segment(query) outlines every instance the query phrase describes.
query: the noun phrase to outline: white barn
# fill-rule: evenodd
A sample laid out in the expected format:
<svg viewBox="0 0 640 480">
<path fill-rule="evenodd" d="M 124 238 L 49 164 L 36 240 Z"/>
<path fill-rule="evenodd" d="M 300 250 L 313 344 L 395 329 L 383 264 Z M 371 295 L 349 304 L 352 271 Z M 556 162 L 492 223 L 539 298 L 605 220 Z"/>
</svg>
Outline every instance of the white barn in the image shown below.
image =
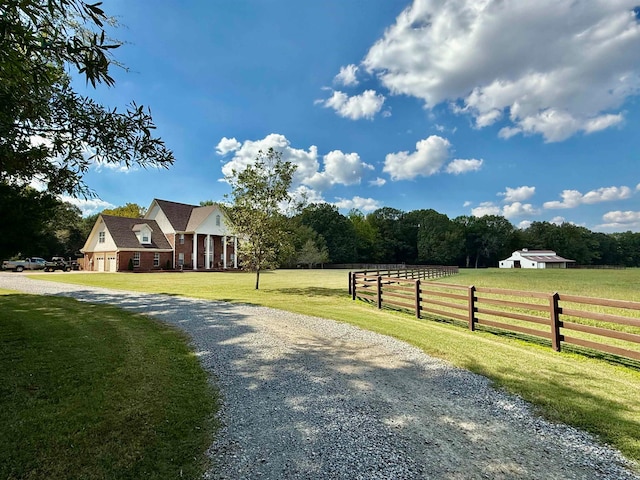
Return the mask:
<svg viewBox="0 0 640 480">
<path fill-rule="evenodd" d="M 524 249 L 516 251 L 508 258 L 499 262 L 499 268 L 525 268 L 534 269 L 557 268 L 567 268 L 567 263 L 573 263 L 576 261 L 563 258 L 550 250 L 529 250 L 525 248 Z"/>
</svg>

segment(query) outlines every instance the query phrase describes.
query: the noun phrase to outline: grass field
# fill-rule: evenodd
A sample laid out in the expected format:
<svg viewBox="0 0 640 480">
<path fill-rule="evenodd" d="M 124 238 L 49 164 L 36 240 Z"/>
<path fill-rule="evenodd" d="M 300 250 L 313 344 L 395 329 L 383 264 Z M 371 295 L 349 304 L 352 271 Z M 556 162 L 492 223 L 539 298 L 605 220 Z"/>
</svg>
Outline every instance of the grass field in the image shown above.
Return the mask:
<svg viewBox="0 0 640 480">
<path fill-rule="evenodd" d="M 419 347 L 429 354 L 443 358 L 459 366 L 486 376 L 498 387 L 519 395 L 534 404 L 540 413 L 551 420 L 567 423 L 591 432 L 619 449 L 629 458 L 640 462 L 640 369 L 620 365 L 572 353 L 556 353 L 547 347 L 485 332 L 470 332 L 450 324 L 416 319 L 412 315 L 385 310 L 380 311 L 365 302 L 352 301 L 348 295 L 348 277 L 346 271 L 326 270 L 279 271 L 262 273 L 260 291 L 254 291 L 254 275 L 242 273 L 73 274 L 58 273 L 34 277 L 66 282 L 141 291 L 256 304 L 335 319 L 404 340 Z M 614 270 L 519 271 L 491 270 L 465 271 L 447 281 L 470 285 L 487 286 L 607 297 L 640 301 L 636 285 L 640 284 L 640 269 Z"/>
<path fill-rule="evenodd" d="M 146 317 L 125 312 L 113 307 L 83 303 L 71 299 L 0 292 L 0 479 L 136 479 L 199 478 L 206 467 L 206 449 L 210 445 L 215 428 L 213 415 L 217 408 L 217 396 L 208 383 L 208 379 L 181 333 Z"/>
</svg>

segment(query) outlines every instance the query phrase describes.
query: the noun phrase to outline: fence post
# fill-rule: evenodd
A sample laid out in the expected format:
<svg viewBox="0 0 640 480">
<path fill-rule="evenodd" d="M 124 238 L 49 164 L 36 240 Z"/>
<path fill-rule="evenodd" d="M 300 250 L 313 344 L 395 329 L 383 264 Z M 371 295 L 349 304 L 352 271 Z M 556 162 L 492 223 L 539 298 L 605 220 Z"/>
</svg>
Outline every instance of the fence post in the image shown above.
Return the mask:
<svg viewBox="0 0 640 480">
<path fill-rule="evenodd" d="M 473 331 L 475 330 L 475 297 L 476 287 L 472 285 L 468 289 L 468 325 L 470 330 Z"/>
<path fill-rule="evenodd" d="M 377 305 L 378 309 L 382 309 L 382 282 L 381 278 L 382 278 L 379 274 L 377 277 Z"/>
<path fill-rule="evenodd" d="M 352 295 L 353 291 L 352 293 L 353 278 L 353 274 L 350 270 L 349 275 L 349 285 L 348 287 L 349 291 L 349 295 Z"/>
<path fill-rule="evenodd" d="M 559 294 L 556 292 L 549 297 L 549 309 L 551 324 L 552 346 L 553 350 L 559 352 L 561 351 L 561 340 L 560 329 L 561 323 L 559 319 L 560 309 L 558 304 L 559 298 Z"/>
<path fill-rule="evenodd" d="M 416 318 L 420 319 L 421 317 L 420 311 L 421 307 L 421 301 L 420 292 L 421 281 L 422 280 L 419 279 L 415 280 L 415 312 Z"/>
</svg>

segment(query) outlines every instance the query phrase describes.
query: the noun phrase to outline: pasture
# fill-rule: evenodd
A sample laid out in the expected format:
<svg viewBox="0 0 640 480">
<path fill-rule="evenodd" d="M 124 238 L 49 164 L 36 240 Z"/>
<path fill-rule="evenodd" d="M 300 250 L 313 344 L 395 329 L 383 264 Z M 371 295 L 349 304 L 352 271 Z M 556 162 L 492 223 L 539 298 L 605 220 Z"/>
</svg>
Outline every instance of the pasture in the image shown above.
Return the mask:
<svg viewBox="0 0 640 480">
<path fill-rule="evenodd" d="M 410 313 L 380 310 L 362 301 L 352 301 L 348 294 L 348 276 L 345 270 L 279 270 L 262 274 L 260 291 L 254 290 L 254 275 L 247 273 L 168 273 L 134 274 L 57 273 L 34 277 L 77 284 L 246 303 L 266 306 L 333 319 L 398 338 L 414 345 L 427 353 L 447 360 L 458 366 L 483 375 L 492 380 L 495 386 L 519 395 L 533 404 L 539 413 L 551 420 L 570 424 L 590 432 L 619 449 L 629 458 L 640 462 L 640 368 L 568 352 L 554 352 L 547 347 L 526 342 L 516 336 L 497 335 L 490 332 L 470 332 L 449 323 L 417 319 Z M 639 301 L 640 270 L 489 270 L 466 270 L 443 281 L 467 285 L 488 286 L 546 292 L 560 291 L 573 294 Z"/>
</svg>

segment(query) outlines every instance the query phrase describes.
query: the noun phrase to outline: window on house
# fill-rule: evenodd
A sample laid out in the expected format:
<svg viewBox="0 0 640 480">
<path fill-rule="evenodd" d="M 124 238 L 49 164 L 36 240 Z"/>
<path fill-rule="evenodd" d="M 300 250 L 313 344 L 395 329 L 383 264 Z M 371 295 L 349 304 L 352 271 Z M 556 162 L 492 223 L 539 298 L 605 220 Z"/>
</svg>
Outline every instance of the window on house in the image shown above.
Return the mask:
<svg viewBox="0 0 640 480">
<path fill-rule="evenodd" d="M 98 242 L 101 243 L 105 243 L 105 233 L 106 232 L 103 231 L 99 232 L 99 237 Z"/>
<path fill-rule="evenodd" d="M 140 252 L 134 252 L 133 259 L 133 266 L 135 267 L 139 267 L 140 265 Z"/>
<path fill-rule="evenodd" d="M 220 215 L 217 215 L 216 218 L 216 226 L 220 226 L 221 219 Z"/>
<path fill-rule="evenodd" d="M 179 244 L 184 244 L 184 239 L 185 241 L 184 234 L 180 234 L 179 237 Z"/>
<path fill-rule="evenodd" d="M 183 266 L 184 264 L 184 254 L 185 253 L 181 252 L 178 255 L 178 264 L 179 266 Z"/>
<path fill-rule="evenodd" d="M 150 243 L 150 241 L 149 234 L 145 232 L 145 233 L 142 234 L 142 243 Z"/>
<path fill-rule="evenodd" d="M 154 259 L 153 263 L 154 267 L 158 267 L 160 264 L 160 254 L 158 253 L 154 253 Z"/>
</svg>

